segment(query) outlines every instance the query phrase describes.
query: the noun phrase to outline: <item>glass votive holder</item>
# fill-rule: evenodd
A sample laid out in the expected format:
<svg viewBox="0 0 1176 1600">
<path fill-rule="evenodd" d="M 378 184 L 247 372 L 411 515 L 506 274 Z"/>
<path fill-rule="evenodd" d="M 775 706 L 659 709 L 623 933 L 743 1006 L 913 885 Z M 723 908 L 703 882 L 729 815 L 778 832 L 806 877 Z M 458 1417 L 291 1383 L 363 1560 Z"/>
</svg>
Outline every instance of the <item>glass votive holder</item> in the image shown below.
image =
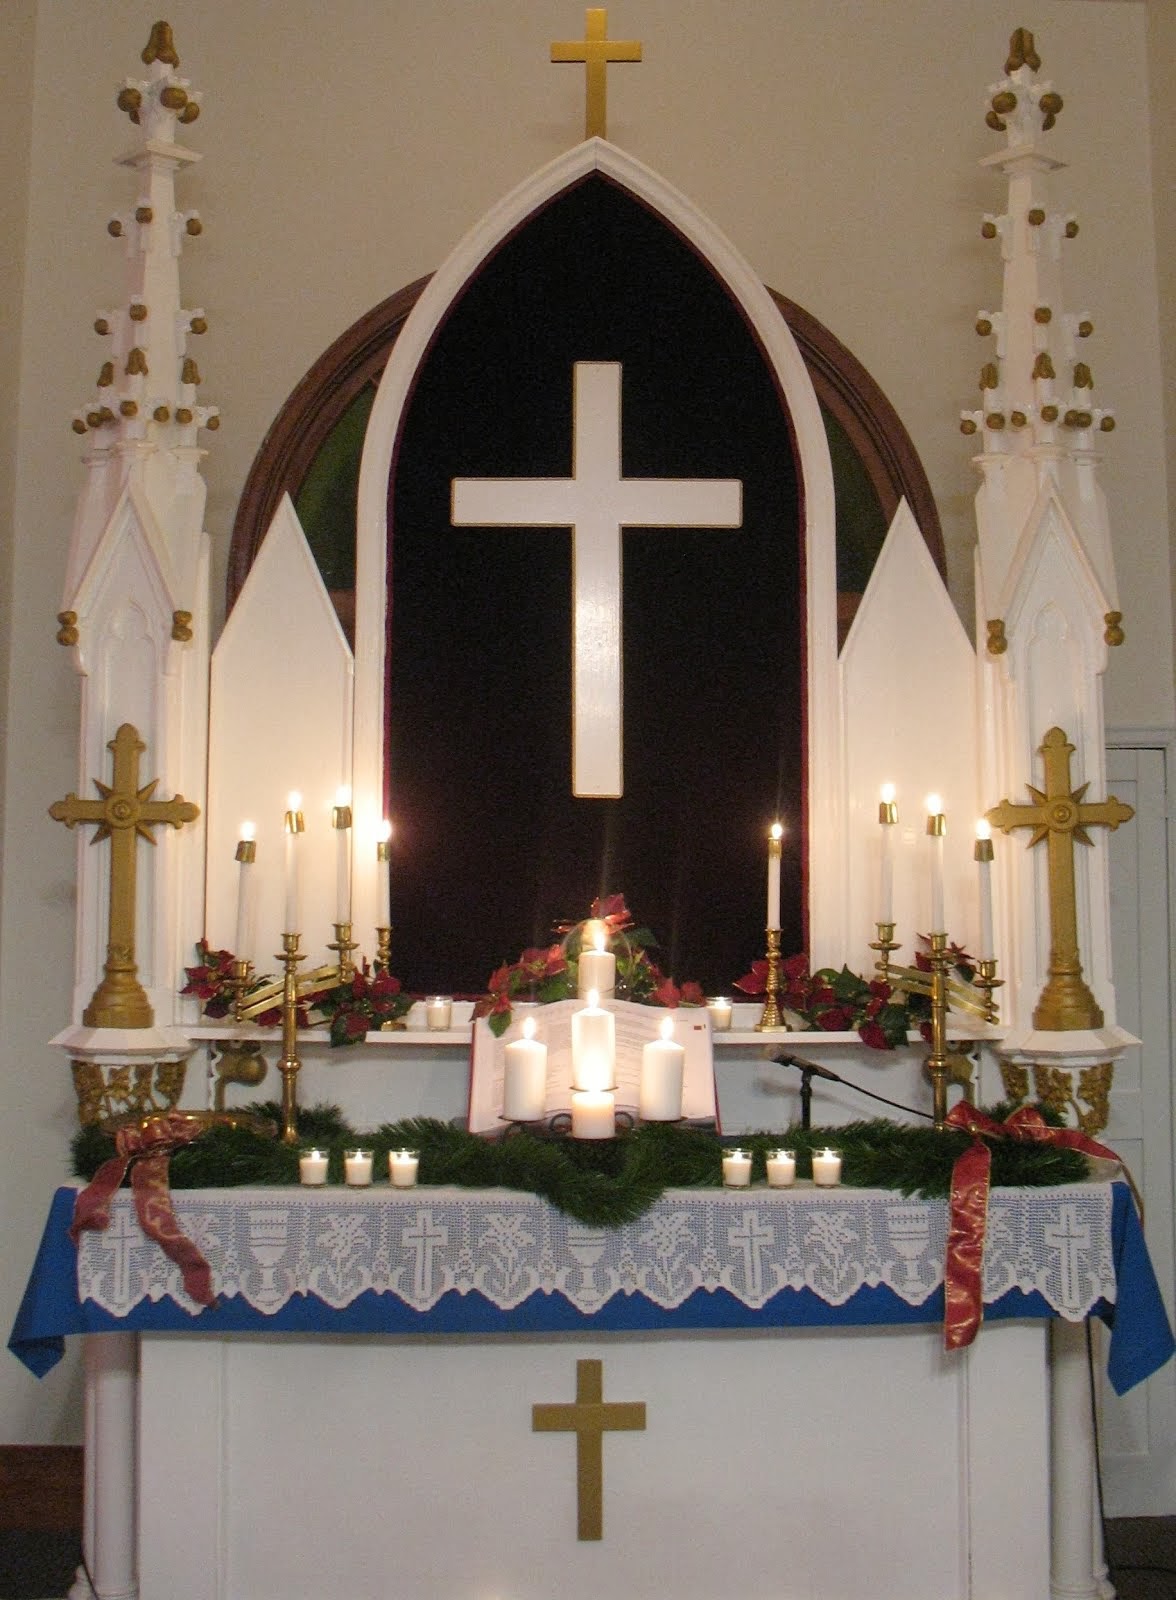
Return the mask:
<svg viewBox="0 0 1176 1600">
<path fill-rule="evenodd" d="M 327 1183 L 328 1156 L 326 1151 L 314 1147 L 300 1152 L 299 1163 L 300 1183 L 304 1186 L 323 1186 Z"/>
<path fill-rule="evenodd" d="M 708 997 L 706 1004 L 711 1020 L 711 1024 L 713 1032 L 722 1032 L 730 1030 L 732 1023 L 733 1010 L 731 1000 L 724 996 Z"/>
<path fill-rule="evenodd" d="M 840 1185 L 841 1177 L 842 1159 L 840 1153 L 830 1148 L 819 1152 L 813 1151 L 812 1161 L 813 1183 L 819 1187 L 833 1187 Z"/>
<path fill-rule="evenodd" d="M 373 1159 L 371 1150 L 354 1149 L 346 1151 L 344 1155 L 344 1176 L 347 1186 L 357 1188 L 370 1186 L 372 1182 Z"/>
<path fill-rule="evenodd" d="M 392 1185 L 397 1188 L 410 1188 L 416 1186 L 418 1180 L 419 1156 L 416 1151 L 403 1149 L 388 1152 L 389 1179 Z"/>
<path fill-rule="evenodd" d="M 788 1149 L 778 1149 L 768 1153 L 766 1160 L 766 1173 L 769 1186 L 773 1188 L 784 1188 L 794 1185 L 796 1174 L 796 1166 L 795 1151 Z"/>
<path fill-rule="evenodd" d="M 741 1188 L 750 1186 L 752 1162 L 750 1152 L 737 1148 L 724 1153 L 722 1160 L 723 1187 Z"/>
<path fill-rule="evenodd" d="M 451 1028 L 452 1018 L 452 999 L 447 996 L 431 996 L 426 1002 L 426 1020 L 427 1028 L 432 1031 L 443 1031 Z"/>
</svg>

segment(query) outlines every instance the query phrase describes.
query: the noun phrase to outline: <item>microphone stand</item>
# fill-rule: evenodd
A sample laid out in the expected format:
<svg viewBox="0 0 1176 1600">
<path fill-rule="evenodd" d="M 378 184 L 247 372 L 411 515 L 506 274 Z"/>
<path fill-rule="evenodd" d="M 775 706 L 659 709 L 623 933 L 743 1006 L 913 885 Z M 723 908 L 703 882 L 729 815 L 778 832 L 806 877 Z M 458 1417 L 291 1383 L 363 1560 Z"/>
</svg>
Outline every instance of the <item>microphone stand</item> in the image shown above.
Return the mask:
<svg viewBox="0 0 1176 1600">
<path fill-rule="evenodd" d="M 934 1121 L 933 1114 L 889 1099 L 847 1079 L 823 1065 L 787 1053 L 771 1054 L 767 1058 L 775 1064 L 796 1067 L 801 1072 L 801 1129 L 807 1131 L 811 1126 L 812 1081 L 814 1076 L 843 1085 L 856 1092 L 911 1115 Z"/>
</svg>

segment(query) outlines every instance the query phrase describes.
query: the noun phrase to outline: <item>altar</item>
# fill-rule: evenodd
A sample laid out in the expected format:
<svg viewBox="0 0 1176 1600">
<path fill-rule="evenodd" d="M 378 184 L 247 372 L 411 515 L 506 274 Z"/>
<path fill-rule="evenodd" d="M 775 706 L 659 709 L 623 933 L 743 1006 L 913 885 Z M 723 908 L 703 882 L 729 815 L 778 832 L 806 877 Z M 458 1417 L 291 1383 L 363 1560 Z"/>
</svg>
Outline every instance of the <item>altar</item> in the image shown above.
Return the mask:
<svg viewBox="0 0 1176 1600">
<path fill-rule="evenodd" d="M 49 1369 L 69 1334 L 87 1335 L 87 1561 L 97 1600 L 261 1600 L 322 1594 L 548 1597 L 551 1593 L 716 1596 L 1045 1596 L 1051 1572 L 1050 1391 L 1045 1342 L 1050 1320 L 1077 1331 L 1092 1314 L 1110 1322 L 1108 1370 L 1117 1389 L 1130 1388 L 1169 1357 L 1173 1341 L 1126 1186 L 1092 1182 L 1052 1189 L 993 1191 L 984 1277 L 985 1328 L 966 1352 L 941 1346 L 946 1207 L 876 1190 L 674 1190 L 634 1222 L 611 1230 L 579 1225 L 536 1197 L 505 1190 L 206 1190 L 175 1193 L 177 1221 L 209 1258 L 219 1301 L 202 1309 L 186 1295 L 178 1270 L 139 1229 L 130 1193 L 116 1196 L 109 1229 L 67 1239 L 76 1190 L 58 1190 L 10 1348 L 38 1372 Z M 582 1536 L 576 1440 L 535 1431 L 542 1408 L 572 1409 L 585 1363 L 596 1368 L 604 1408 L 642 1408 L 642 1427 L 603 1422 L 598 1533 Z M 1090 1508 L 1055 1477 L 1052 1522 L 1089 1535 Z"/>
</svg>

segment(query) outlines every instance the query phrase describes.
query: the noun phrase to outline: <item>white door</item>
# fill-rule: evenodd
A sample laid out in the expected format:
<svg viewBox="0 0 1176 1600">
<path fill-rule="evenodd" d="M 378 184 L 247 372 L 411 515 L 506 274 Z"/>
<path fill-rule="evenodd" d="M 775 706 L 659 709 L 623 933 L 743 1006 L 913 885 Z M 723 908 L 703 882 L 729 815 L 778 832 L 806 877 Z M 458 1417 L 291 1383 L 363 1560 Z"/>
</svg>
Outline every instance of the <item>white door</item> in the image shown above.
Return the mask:
<svg viewBox="0 0 1176 1600">
<path fill-rule="evenodd" d="M 1129 1165 L 1144 1197 L 1146 1239 L 1171 1316 L 1175 1280 L 1173 1243 L 1173 1101 L 1171 1077 L 1172 1015 L 1168 824 L 1164 748 L 1141 745 L 1108 750 L 1108 791 L 1135 808 L 1136 818 L 1110 837 L 1111 933 L 1118 1022 L 1144 1042 L 1128 1051 L 1116 1066 L 1106 1141 Z M 1106 1512 L 1112 1516 L 1176 1515 L 1176 1363 L 1171 1363 L 1121 1400 L 1102 1380 L 1101 1451 Z"/>
</svg>

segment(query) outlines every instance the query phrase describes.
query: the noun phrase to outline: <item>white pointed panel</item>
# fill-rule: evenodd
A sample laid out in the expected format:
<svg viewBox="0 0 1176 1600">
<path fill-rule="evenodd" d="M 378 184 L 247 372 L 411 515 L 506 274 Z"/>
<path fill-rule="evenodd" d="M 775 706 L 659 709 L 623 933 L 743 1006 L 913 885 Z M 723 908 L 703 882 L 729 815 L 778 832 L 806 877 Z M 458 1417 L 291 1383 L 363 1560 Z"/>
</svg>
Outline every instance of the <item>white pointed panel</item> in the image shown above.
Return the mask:
<svg viewBox="0 0 1176 1600">
<path fill-rule="evenodd" d="M 74 598 L 79 639 L 74 658 L 83 679 L 77 794 L 85 799 L 96 796 L 95 781 L 110 782 L 113 758 L 106 746 L 123 722 L 134 725 L 145 747 L 140 765 L 139 787 L 157 778 L 157 794 L 170 797 L 178 786 L 170 714 L 173 598 L 160 566 L 158 541 L 150 535 L 150 514 L 139 497 L 124 491 L 94 549 Z M 77 929 L 73 1020 L 77 1022 L 101 978 L 107 954 L 110 849 L 104 844 L 94 845 L 94 828 L 85 824 L 77 829 Z M 174 854 L 162 838 L 155 848 L 144 843 L 139 847 L 136 887 L 136 955 L 139 979 L 148 994 L 169 989 L 172 974 L 159 971 L 161 921 L 171 897 Z"/>
<path fill-rule="evenodd" d="M 1008 650 L 1000 659 L 1003 671 L 1002 706 L 998 725 L 1000 797 L 1023 803 L 1030 798 L 1025 786 L 1043 782 L 1039 745 L 1050 727 L 1061 726 L 1076 749 L 1070 766 L 1074 788 L 1088 782 L 1088 800 L 1105 797 L 1105 761 L 1101 682 L 1108 650 L 1103 637 L 1106 598 L 1081 542 L 1056 495 L 1043 498 L 1023 538 L 1006 596 L 1005 622 Z M 1002 967 L 1009 985 L 1005 1018 L 1019 1030 L 1030 1027 L 1030 1016 L 1048 974 L 1049 930 L 1047 859 L 1043 846 L 1027 852 L 1025 833 L 1014 834 L 998 846 L 997 880 L 1010 915 L 1003 929 Z M 1084 976 L 1110 1024 L 1115 1015 L 1109 952 L 1109 893 L 1105 829 L 1091 829 L 1093 846 L 1075 849 L 1079 942 Z"/>
<path fill-rule="evenodd" d="M 841 656 L 843 764 L 846 775 L 842 880 L 846 885 L 847 960 L 855 970 L 866 971 L 875 958 L 868 948 L 879 916 L 881 832 L 877 813 L 882 783 L 896 785 L 899 820 L 895 828 L 893 915 L 904 961 L 912 958 L 916 933 L 930 931 L 929 843 L 925 829 L 924 798 L 933 791 L 943 796 L 948 832 L 945 849 L 945 910 L 950 938 L 972 948 L 977 936 L 976 880 L 972 852 L 975 820 L 980 813 L 975 654 L 906 502 L 899 506 Z"/>
<path fill-rule="evenodd" d="M 241 821 L 252 821 L 257 829 L 255 935 L 249 949 L 234 953 L 253 960 L 259 972 L 276 972 L 283 922 L 283 820 L 290 791 L 302 794 L 306 829 L 299 842 L 303 949 L 309 967 L 326 960 L 335 912 L 336 856 L 331 811 L 339 785 L 351 783 L 353 659 L 288 495 L 283 499 L 211 658 L 206 934 L 213 947 L 235 949 L 239 870 L 234 859 Z M 356 811 L 369 816 L 377 803 L 374 796 L 356 797 Z M 366 954 L 373 953 L 372 930 L 358 929 Z"/>
</svg>

